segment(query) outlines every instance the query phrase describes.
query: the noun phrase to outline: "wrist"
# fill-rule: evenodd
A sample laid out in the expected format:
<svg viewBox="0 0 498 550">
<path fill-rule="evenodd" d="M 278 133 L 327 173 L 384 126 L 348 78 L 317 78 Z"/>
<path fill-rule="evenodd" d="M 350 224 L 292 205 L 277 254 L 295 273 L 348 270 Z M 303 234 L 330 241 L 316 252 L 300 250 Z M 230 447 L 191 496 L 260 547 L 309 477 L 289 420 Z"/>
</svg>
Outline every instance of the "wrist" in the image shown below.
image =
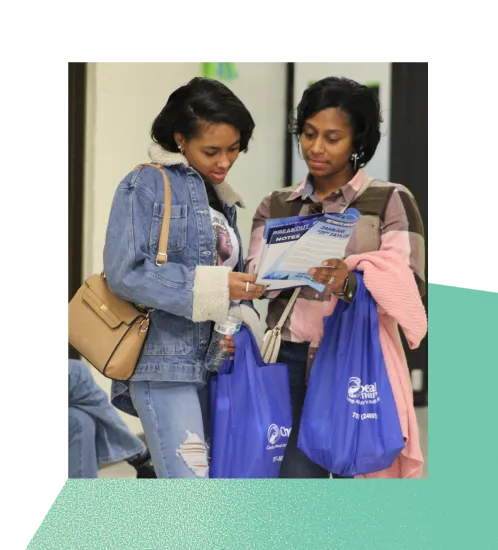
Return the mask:
<svg viewBox="0 0 498 550">
<path fill-rule="evenodd" d="M 346 278 L 344 284 L 343 288 L 339 293 L 335 293 L 337 297 L 349 303 L 353 300 L 356 292 L 357 283 L 356 276 L 354 272 L 350 272 Z"/>
</svg>

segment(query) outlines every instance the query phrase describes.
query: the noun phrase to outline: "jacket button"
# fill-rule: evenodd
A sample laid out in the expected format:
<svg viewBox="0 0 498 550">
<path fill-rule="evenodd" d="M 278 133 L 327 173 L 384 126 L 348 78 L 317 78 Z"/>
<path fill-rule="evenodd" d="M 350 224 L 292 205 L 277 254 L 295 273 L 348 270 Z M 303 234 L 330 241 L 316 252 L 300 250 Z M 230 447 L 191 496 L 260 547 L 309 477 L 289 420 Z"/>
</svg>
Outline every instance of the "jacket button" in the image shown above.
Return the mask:
<svg viewBox="0 0 498 550">
<path fill-rule="evenodd" d="M 203 251 L 202 254 L 208 256 L 212 254 L 211 251 Z"/>
</svg>

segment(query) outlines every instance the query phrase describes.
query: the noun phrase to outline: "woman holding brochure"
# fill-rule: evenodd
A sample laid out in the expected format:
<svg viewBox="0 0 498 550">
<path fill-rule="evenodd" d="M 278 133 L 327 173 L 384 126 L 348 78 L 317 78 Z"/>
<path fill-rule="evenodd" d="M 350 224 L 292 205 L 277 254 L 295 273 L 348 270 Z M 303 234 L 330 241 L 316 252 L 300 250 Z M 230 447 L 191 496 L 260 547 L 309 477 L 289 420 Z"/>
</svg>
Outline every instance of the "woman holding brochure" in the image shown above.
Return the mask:
<svg viewBox="0 0 498 550">
<path fill-rule="evenodd" d="M 286 478 L 327 478 L 331 474 L 312 461 L 297 447 L 298 433 L 308 377 L 319 344 L 323 334 L 323 318 L 331 314 L 338 298 L 349 302 L 355 297 L 356 282 L 354 273 L 343 260 L 350 256 L 386 252 L 408 265 L 418 286 L 420 294 L 424 293 L 425 246 L 423 226 L 416 202 L 409 190 L 404 186 L 369 178 L 364 168 L 373 157 L 379 142 L 381 117 L 379 101 L 371 89 L 347 78 L 327 77 L 313 84 L 304 93 L 290 127 L 310 172 L 304 181 L 295 187 L 279 190 L 265 197 L 255 213 L 246 268 L 247 273 L 258 273 L 258 262 L 266 220 L 319 213 L 340 213 L 350 206 L 361 213 L 342 256 L 331 257 L 310 269 L 309 273 L 315 281 L 324 285 L 323 293 L 304 285 L 281 330 L 282 342 L 277 361 L 288 364 L 293 416 L 293 426 L 279 476 Z M 269 329 L 275 328 L 289 303 L 293 289 L 266 292 L 264 297 L 269 298 L 267 322 Z"/>
<path fill-rule="evenodd" d="M 237 207 L 243 204 L 242 198 L 225 180 L 241 151 L 246 153 L 254 127 L 253 119 L 241 101 L 222 83 L 205 78 L 196 78 L 174 91 L 152 124 L 151 135 L 153 142 L 149 149 L 150 162 L 161 167 L 140 166 L 125 176 L 116 190 L 108 224 L 104 253 L 104 268 L 110 288 L 124 299 L 153 308 L 147 339 L 136 370 L 129 382 L 112 381 L 112 402 L 117 408 L 140 417 L 158 478 L 208 478 L 208 455 L 203 421 L 205 417 L 202 397 L 208 375 L 204 362 L 214 322 L 224 322 L 231 308 L 236 306 L 239 318 L 257 334 L 261 322 L 250 301 L 262 295 L 264 287 L 253 284 L 256 278 L 243 272 L 242 247 L 237 225 Z M 159 170 L 165 170 L 171 185 L 171 214 L 169 222 L 168 261 L 161 265 L 156 263 L 161 226 L 165 210 L 163 178 Z M 221 344 L 225 351 L 234 352 L 234 339 L 226 335 Z"/>
</svg>

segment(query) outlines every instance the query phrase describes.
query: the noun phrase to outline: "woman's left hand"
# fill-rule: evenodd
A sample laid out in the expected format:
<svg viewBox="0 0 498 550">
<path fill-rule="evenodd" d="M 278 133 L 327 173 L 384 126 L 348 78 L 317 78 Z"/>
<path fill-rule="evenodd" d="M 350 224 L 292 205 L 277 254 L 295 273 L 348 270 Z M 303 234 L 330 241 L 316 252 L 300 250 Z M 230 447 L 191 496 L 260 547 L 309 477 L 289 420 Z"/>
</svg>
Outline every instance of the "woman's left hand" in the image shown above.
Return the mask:
<svg viewBox="0 0 498 550">
<path fill-rule="evenodd" d="M 336 259 L 331 259 L 323 261 L 321 267 L 310 269 L 308 273 L 312 276 L 315 281 L 326 285 L 325 291 L 332 293 L 339 293 L 343 291 L 345 281 L 349 274 L 347 266 L 342 260 Z"/>
<path fill-rule="evenodd" d="M 230 359 L 233 359 L 236 347 L 235 342 L 232 336 L 230 335 L 226 335 L 221 341 L 221 346 L 223 351 L 229 353 L 230 353 Z"/>
</svg>

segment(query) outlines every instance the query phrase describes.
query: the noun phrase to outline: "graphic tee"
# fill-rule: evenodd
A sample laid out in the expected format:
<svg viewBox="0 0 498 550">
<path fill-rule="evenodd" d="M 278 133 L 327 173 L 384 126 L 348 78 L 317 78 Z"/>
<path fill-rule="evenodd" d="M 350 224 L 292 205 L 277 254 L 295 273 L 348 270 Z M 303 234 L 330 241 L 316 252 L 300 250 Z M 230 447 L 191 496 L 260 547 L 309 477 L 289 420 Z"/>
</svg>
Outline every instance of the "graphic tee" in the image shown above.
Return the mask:
<svg viewBox="0 0 498 550">
<path fill-rule="evenodd" d="M 239 245 L 238 240 L 234 231 L 230 226 L 224 214 L 210 207 L 211 219 L 217 254 L 216 265 L 219 266 L 226 266 L 235 269 L 238 263 L 239 253 Z"/>
</svg>

